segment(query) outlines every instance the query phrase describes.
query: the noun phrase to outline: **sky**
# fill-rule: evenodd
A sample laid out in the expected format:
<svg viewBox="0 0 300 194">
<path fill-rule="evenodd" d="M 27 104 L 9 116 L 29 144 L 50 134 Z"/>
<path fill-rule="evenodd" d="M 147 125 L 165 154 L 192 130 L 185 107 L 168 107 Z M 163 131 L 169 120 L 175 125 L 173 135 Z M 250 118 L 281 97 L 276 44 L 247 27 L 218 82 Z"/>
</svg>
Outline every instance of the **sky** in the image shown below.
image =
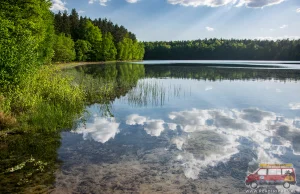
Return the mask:
<svg viewBox="0 0 300 194">
<path fill-rule="evenodd" d="M 228 39 L 232 38 L 245 39 L 283 39 L 285 38 L 296 39 L 300 38 L 300 0 L 51 0 L 52 4 L 51 11 L 56 12 L 66 10 L 70 12 L 73 7 L 78 11 L 81 16 L 86 16 L 93 19 L 98 18 L 106 18 L 119 25 L 122 25 L 130 31 L 136 34 L 138 40 L 143 41 L 152 41 L 191 40 L 209 38 L 224 38 Z"/>
</svg>

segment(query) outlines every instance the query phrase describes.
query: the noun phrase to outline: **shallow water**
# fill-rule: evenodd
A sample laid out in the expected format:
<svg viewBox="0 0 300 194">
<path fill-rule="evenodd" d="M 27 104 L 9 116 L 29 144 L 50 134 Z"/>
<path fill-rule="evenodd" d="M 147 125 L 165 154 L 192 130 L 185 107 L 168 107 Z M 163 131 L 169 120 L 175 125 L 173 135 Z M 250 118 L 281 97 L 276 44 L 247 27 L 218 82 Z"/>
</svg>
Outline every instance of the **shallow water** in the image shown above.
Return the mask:
<svg viewBox="0 0 300 194">
<path fill-rule="evenodd" d="M 93 65 L 76 68 L 96 77 L 103 76 L 100 72 L 107 72 L 105 80 L 116 80 L 115 96 L 105 103 L 98 103 L 87 106 L 86 122 L 81 123 L 70 131 L 61 133 L 61 145 L 57 152 L 58 158 L 61 163 L 54 174 L 55 180 L 49 192 L 54 193 L 246 193 L 249 188 L 245 186 L 244 181 L 247 174 L 257 169 L 259 163 L 293 163 L 296 172 L 300 172 L 300 69 L 300 65 L 295 62 L 287 64 L 276 62 L 217 62 L 181 61 L 175 63 L 171 61 L 148 61 L 144 63 Z M 260 189 L 282 190 L 283 186 L 267 186 Z M 300 191 L 298 186 L 291 186 L 290 191 L 296 193 Z M 300 174 L 296 179 L 300 184 Z M 139 69 L 138 74 L 132 73 Z"/>
</svg>

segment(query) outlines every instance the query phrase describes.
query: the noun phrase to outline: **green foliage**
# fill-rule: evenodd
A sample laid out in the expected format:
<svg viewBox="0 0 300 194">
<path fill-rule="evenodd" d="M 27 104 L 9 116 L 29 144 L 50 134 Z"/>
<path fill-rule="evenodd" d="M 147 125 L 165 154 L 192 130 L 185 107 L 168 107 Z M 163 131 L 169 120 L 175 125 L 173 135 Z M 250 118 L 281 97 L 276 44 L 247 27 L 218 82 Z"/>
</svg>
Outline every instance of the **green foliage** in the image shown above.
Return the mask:
<svg viewBox="0 0 300 194">
<path fill-rule="evenodd" d="M 51 3 L 45 0 L 29 0 L 25 3 L 20 0 L 15 1 L 3 0 L 0 7 L 0 81 L 0 85 L 17 84 L 24 79 L 28 74 L 35 70 L 39 64 L 49 63 L 53 55 L 52 42 L 53 44 L 53 16 L 49 10 Z"/>
<path fill-rule="evenodd" d="M 78 39 L 80 40 L 77 40 L 75 44 L 76 58 L 77 61 L 88 61 L 86 60 L 90 57 L 88 57 L 88 53 L 89 53 L 91 49 L 91 45 L 88 41 L 82 40 Z"/>
<path fill-rule="evenodd" d="M 83 31 L 84 36 L 84 40 L 88 41 L 91 44 L 92 48 L 91 52 L 89 53 L 91 62 L 92 61 L 100 61 L 101 59 L 102 51 L 101 53 L 102 41 L 102 35 L 101 30 L 97 27 L 93 25 L 91 21 L 87 20 L 85 23 Z"/>
<path fill-rule="evenodd" d="M 169 41 L 145 42 L 145 59 L 148 60 L 300 60 L 300 40 L 279 40 L 275 41 L 263 40 L 254 40 L 222 39 L 203 39 L 205 40 L 181 41 Z"/>
<path fill-rule="evenodd" d="M 9 84 L 18 84 L 22 80 L 24 80 L 28 73 L 33 72 L 37 65 L 37 56 L 36 51 L 38 46 L 34 37 L 30 31 L 22 28 L 21 26 L 15 26 L 13 22 L 9 20 L 0 17 L 0 85 L 3 87 Z"/>
<path fill-rule="evenodd" d="M 26 2 L 19 0 L 14 1 L 10 0 L 2 0 L 0 8 L 0 17 L 1 17 L 12 22 L 15 29 L 8 32 L 13 36 L 15 36 L 15 32 L 21 36 L 24 36 L 28 38 L 30 37 L 34 40 L 30 40 L 34 46 L 36 54 L 35 55 L 37 58 L 39 63 L 45 63 L 49 62 L 53 54 L 52 47 L 52 39 L 54 31 L 53 28 L 53 16 L 49 9 L 51 5 L 50 1 L 46 0 L 26 0 Z M 24 31 L 24 34 L 21 33 Z"/>
<path fill-rule="evenodd" d="M 53 61 L 60 62 L 66 62 L 73 61 L 76 57 L 76 53 L 74 47 L 75 45 L 73 40 L 68 36 L 63 35 L 65 34 L 61 34 L 56 36 L 56 40 L 54 44 L 54 56 Z"/>
<path fill-rule="evenodd" d="M 111 61 L 116 59 L 117 51 L 116 47 L 115 46 L 113 40 L 113 36 L 109 33 L 105 33 L 107 34 L 104 34 L 102 42 L 102 60 L 105 61 Z"/>
<path fill-rule="evenodd" d="M 60 70 L 53 67 L 44 66 L 38 71 L 30 76 L 22 82 L 21 82 L 19 86 L 11 88 L 11 89 L 3 94 L 8 102 L 10 103 L 11 110 L 17 117 L 23 129 L 24 130 L 53 131 L 67 127 L 71 127 L 74 120 L 83 109 L 84 101 L 84 94 L 79 86 L 72 85 L 72 78 L 70 77 L 62 76 Z"/>
<path fill-rule="evenodd" d="M 76 42 L 79 40 L 83 40 L 89 42 L 91 47 L 86 53 L 86 49 L 88 45 L 80 41 L 76 46 L 76 60 L 83 61 L 108 61 L 117 59 L 120 60 L 143 60 L 144 50 L 143 44 L 137 41 L 135 35 L 122 26 L 115 25 L 110 21 L 106 19 L 96 19 L 92 21 L 90 18 L 86 18 L 80 17 L 75 9 L 72 9 L 70 15 L 65 11 L 64 13 L 58 12 L 55 16 L 55 28 L 57 33 L 71 34 L 72 39 Z"/>
</svg>

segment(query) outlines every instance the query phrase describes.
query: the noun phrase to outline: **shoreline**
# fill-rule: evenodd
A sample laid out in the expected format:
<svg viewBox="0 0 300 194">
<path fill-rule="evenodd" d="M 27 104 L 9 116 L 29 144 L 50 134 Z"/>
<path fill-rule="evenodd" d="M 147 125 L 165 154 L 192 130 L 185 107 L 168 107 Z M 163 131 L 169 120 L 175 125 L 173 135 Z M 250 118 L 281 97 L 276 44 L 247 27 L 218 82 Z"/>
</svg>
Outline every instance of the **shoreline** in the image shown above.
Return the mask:
<svg viewBox="0 0 300 194">
<path fill-rule="evenodd" d="M 94 65 L 105 64 L 113 63 L 130 62 L 140 62 L 140 60 L 132 60 L 128 61 L 107 61 L 91 62 L 76 62 L 60 63 L 52 63 L 51 65 L 59 67 L 61 69 L 66 69 L 75 67 L 79 66 L 90 65 L 96 64 Z"/>
</svg>

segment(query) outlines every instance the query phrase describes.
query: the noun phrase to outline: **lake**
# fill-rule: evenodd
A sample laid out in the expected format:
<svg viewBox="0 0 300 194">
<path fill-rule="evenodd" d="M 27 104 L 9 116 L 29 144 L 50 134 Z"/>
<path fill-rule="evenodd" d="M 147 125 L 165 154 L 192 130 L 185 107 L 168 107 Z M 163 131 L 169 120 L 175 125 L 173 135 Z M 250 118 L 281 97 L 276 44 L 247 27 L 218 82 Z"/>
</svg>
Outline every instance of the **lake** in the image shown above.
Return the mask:
<svg viewBox="0 0 300 194">
<path fill-rule="evenodd" d="M 39 182 L 39 180 L 26 190 L 37 189 L 38 185 L 53 185 L 49 187 L 40 186 L 40 190 L 55 193 L 223 193 L 245 193 L 249 189 L 244 183 L 247 175 L 257 169 L 260 163 L 292 163 L 296 172 L 300 172 L 300 62 L 232 61 L 146 61 L 130 63 L 115 63 L 103 65 L 89 65 L 76 67 L 67 71 L 83 74 L 102 81 L 98 88 L 102 91 L 110 84 L 110 89 L 105 90 L 105 98 L 100 99 L 91 95 L 91 102 L 86 108 L 86 112 L 73 129 L 63 131 L 59 137 L 46 145 L 54 145 L 49 149 L 44 147 L 32 149 L 32 153 L 41 155 L 50 152 L 48 157 L 55 158 L 52 169 L 46 171 L 48 175 L 47 181 Z M 280 186 L 262 186 L 261 188 L 279 191 L 284 188 Z M 300 192 L 298 186 L 290 186 L 290 192 Z M 296 178 L 300 184 L 300 174 Z M 21 148 L 17 146 L 11 149 Z"/>
</svg>

